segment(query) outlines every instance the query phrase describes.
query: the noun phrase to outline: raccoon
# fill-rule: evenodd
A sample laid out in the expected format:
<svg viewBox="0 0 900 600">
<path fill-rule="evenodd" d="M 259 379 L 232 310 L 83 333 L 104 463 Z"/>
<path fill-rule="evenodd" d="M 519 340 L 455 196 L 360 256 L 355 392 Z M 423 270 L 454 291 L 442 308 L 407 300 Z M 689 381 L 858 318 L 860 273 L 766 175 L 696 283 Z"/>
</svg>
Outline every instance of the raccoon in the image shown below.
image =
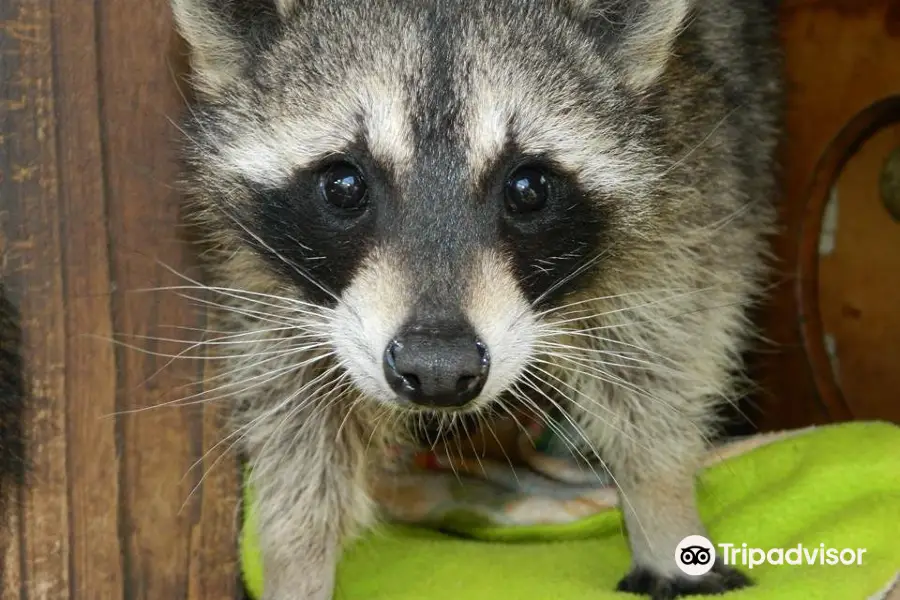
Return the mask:
<svg viewBox="0 0 900 600">
<path fill-rule="evenodd" d="M 767 237 L 773 228 L 780 101 L 779 62 L 770 2 L 759 0 L 171 0 L 179 30 L 191 49 L 193 88 L 197 97 L 184 119 L 184 184 L 191 218 L 209 244 L 206 259 L 218 310 L 225 368 L 214 385 L 233 398 L 232 433 L 250 464 L 267 600 L 326 600 L 332 596 L 340 550 L 375 517 L 367 490 L 392 444 L 409 442 L 405 422 L 429 414 L 448 424 L 461 415 L 503 414 L 513 404 L 541 411 L 552 406 L 579 432 L 570 442 L 573 453 L 602 462 L 620 491 L 633 564 L 617 589 L 658 598 L 716 593 L 752 584 L 746 576 L 721 562 L 700 578 L 684 576 L 673 558 L 682 538 L 705 533 L 695 502 L 695 474 L 721 405 L 734 400 L 741 380 L 741 355 L 753 337 L 746 308 L 762 296 L 767 276 Z"/>
</svg>

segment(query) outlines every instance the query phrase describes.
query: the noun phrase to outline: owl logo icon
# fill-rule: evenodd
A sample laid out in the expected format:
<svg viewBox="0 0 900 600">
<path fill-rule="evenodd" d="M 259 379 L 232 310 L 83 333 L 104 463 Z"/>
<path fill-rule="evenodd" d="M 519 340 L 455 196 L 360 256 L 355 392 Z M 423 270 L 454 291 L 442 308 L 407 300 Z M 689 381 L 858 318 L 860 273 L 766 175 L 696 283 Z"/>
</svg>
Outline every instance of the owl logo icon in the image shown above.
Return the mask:
<svg viewBox="0 0 900 600">
<path fill-rule="evenodd" d="M 675 552 L 675 561 L 680 570 L 689 576 L 700 576 L 709 572 L 714 566 L 716 557 L 714 545 L 705 537 L 697 535 L 685 537 L 678 545 Z"/>
</svg>

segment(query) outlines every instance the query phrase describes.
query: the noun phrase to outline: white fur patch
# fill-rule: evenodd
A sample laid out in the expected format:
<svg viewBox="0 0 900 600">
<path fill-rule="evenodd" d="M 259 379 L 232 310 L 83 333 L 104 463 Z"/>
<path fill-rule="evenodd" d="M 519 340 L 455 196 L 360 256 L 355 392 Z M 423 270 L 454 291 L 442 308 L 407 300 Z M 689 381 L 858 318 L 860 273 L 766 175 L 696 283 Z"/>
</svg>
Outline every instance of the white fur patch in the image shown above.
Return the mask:
<svg viewBox="0 0 900 600">
<path fill-rule="evenodd" d="M 408 108 L 399 86 L 383 81 L 367 81 L 354 88 L 353 94 L 338 94 L 316 109 L 285 110 L 277 116 L 269 116 L 264 120 L 248 122 L 237 131 L 230 132 L 222 147 L 217 166 L 224 171 L 247 179 L 256 183 L 273 187 L 286 184 L 296 171 L 341 152 L 363 135 L 370 151 L 376 159 L 400 171 L 410 162 L 413 151 L 412 135 Z"/>
<path fill-rule="evenodd" d="M 386 382 L 383 372 L 383 355 L 389 343 L 405 321 L 410 309 L 408 287 L 399 270 L 393 267 L 383 254 L 376 252 L 363 266 L 351 284 L 343 293 L 329 327 L 331 340 L 338 358 L 351 377 L 359 391 L 374 400 L 393 404 L 395 395 Z"/>
<path fill-rule="evenodd" d="M 497 82 L 473 76 L 472 103 L 466 126 L 468 154 L 467 159 L 474 177 L 480 177 L 496 158 L 510 137 L 525 155 L 547 156 L 578 178 L 582 186 L 601 192 L 627 192 L 644 186 L 655 174 L 640 167 L 649 164 L 645 150 L 632 141 L 617 139 L 611 127 L 590 116 L 580 114 L 576 111 L 565 111 L 565 104 L 551 99 L 536 97 L 526 89 L 499 94 L 498 89 L 509 88 L 515 90 L 514 82 Z M 638 153 L 642 160 L 634 160 Z"/>
<path fill-rule="evenodd" d="M 482 405 L 492 400 L 509 388 L 520 376 L 533 354 L 533 348 L 538 336 L 537 323 L 530 305 L 519 289 L 516 281 L 506 261 L 497 252 L 487 251 L 482 254 L 475 265 L 475 276 L 472 280 L 465 308 L 467 316 L 479 337 L 487 346 L 491 359 L 490 373 L 481 395 L 475 402 Z"/>
</svg>

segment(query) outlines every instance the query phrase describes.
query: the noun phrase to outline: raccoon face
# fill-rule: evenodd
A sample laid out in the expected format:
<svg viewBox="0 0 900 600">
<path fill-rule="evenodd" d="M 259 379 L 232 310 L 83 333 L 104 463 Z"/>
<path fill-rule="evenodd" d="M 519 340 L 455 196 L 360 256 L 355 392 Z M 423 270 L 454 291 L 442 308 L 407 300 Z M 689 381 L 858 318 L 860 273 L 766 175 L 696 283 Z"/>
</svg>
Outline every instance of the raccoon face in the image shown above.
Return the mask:
<svg viewBox="0 0 900 600">
<path fill-rule="evenodd" d="M 661 0 L 633 3 L 543 0 L 522 1 L 240 0 L 172 0 L 181 31 L 193 48 L 194 77 L 201 97 L 188 118 L 187 162 L 190 188 L 215 235 L 306 300 L 325 307 L 327 336 L 340 363 L 363 394 L 385 404 L 456 410 L 482 407 L 517 381 L 544 336 L 541 316 L 580 290 L 626 248 L 642 222 L 652 223 L 660 210 L 654 194 L 662 172 L 655 148 L 655 121 L 646 101 L 687 10 L 687 0 Z"/>
</svg>

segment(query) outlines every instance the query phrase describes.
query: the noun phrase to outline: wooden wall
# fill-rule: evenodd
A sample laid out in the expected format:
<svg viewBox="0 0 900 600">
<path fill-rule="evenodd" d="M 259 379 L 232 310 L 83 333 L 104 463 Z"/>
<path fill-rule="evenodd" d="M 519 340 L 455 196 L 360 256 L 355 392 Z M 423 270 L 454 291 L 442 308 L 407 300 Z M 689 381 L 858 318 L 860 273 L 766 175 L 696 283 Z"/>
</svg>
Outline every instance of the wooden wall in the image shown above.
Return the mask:
<svg viewBox="0 0 900 600">
<path fill-rule="evenodd" d="M 169 401 L 175 388 L 197 378 L 202 362 L 177 361 L 156 375 L 167 359 L 114 347 L 101 339 L 116 333 L 153 352 L 174 353 L 182 346 L 142 340 L 131 336 L 186 337 L 173 327 L 203 327 L 203 314 L 172 293 L 141 293 L 136 290 L 182 283 L 156 261 L 185 272 L 190 266 L 190 248 L 179 240 L 178 197 L 172 188 L 175 172 L 171 149 L 177 132 L 169 120 L 177 118 L 183 103 L 174 83 L 178 68 L 169 9 L 165 0 L 132 1 L 46 0 L 5 0 L 0 5 L 0 190 L 4 276 L 23 310 L 30 384 L 34 395 L 30 432 L 32 481 L 14 525 L 19 534 L 4 545 L 3 598 L 27 600 L 100 599 L 214 599 L 235 597 L 233 463 L 225 459 L 200 482 L 203 467 L 191 469 L 217 438 L 205 411 L 159 408 L 128 416 L 113 416 Z"/>
<path fill-rule="evenodd" d="M 175 81 L 181 66 L 166 0 L 1 0 L 0 5 L 0 250 L 2 274 L 23 311 L 30 385 L 35 397 L 28 420 L 33 482 L 13 517 L 12 535 L 0 541 L 2 598 L 25 600 L 104 599 L 227 599 L 235 597 L 235 470 L 228 456 L 210 470 L 219 452 L 207 453 L 219 439 L 210 408 L 156 408 L 135 414 L 123 414 L 172 400 L 174 389 L 196 379 L 204 365 L 199 361 L 177 361 L 157 374 L 168 359 L 112 346 L 99 339 L 113 335 L 181 337 L 175 327 L 203 327 L 203 313 L 173 293 L 141 293 L 139 289 L 176 285 L 180 280 L 159 263 L 190 273 L 192 248 L 180 240 L 171 143 L 178 133 L 171 123 L 183 105 Z M 887 151 L 900 143 L 896 128 L 875 137 L 852 160 L 838 182 L 841 220 L 834 253 L 822 259 L 816 280 L 808 265 L 799 279 L 797 266 L 817 235 L 820 190 L 833 188 L 821 166 L 831 141 L 867 105 L 900 90 L 900 2 L 893 0 L 785 0 L 782 12 L 791 90 L 785 158 L 784 235 L 777 241 L 783 280 L 763 321 L 770 344 L 760 365 L 762 426 L 772 428 L 850 418 L 900 418 L 897 399 L 898 314 L 896 285 L 898 225 L 879 212 L 873 180 Z M 842 388 L 834 383 L 819 341 L 827 333 L 837 343 Z M 180 344 L 132 338 L 136 344 L 161 354 L 181 351 Z"/>
</svg>

